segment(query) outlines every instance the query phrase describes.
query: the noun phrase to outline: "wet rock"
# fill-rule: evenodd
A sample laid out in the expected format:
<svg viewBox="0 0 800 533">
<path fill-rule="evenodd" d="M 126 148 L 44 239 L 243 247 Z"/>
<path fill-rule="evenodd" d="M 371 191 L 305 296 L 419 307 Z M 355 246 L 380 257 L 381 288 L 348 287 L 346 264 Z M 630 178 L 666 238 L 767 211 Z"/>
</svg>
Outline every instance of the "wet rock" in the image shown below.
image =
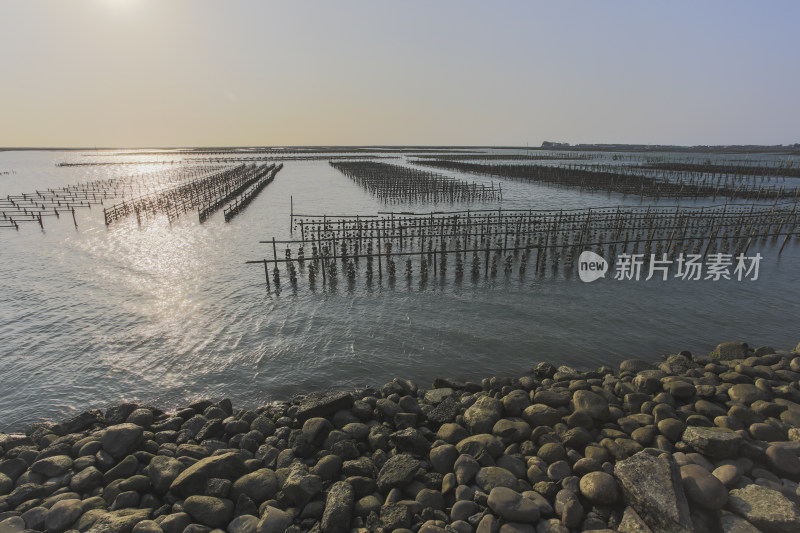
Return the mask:
<svg viewBox="0 0 800 533">
<path fill-rule="evenodd" d="M 78 433 L 93 427 L 96 427 L 103 423 L 103 419 L 101 411 L 86 411 L 67 420 L 55 425 L 51 428 L 53 433 L 60 436 L 71 434 Z"/>
<path fill-rule="evenodd" d="M 531 500 L 525 498 L 514 490 L 504 487 L 496 487 L 491 490 L 488 499 L 488 505 L 493 511 L 504 519 L 513 522 L 534 523 L 539 519 L 540 513 L 539 507 Z"/>
<path fill-rule="evenodd" d="M 153 412 L 149 409 L 145 408 L 139 408 L 132 411 L 125 421 L 125 422 L 134 424 L 144 428 L 149 428 L 153 422 L 154 418 Z"/>
<path fill-rule="evenodd" d="M 688 504 L 681 483 L 680 473 L 674 461 L 663 456 L 656 457 L 645 452 L 640 452 L 632 457 L 618 462 L 614 467 L 614 474 L 620 484 L 625 500 L 648 525 L 651 529 L 661 531 L 666 530 L 689 533 L 693 530 Z"/>
<path fill-rule="evenodd" d="M 324 417 L 332 415 L 341 410 L 350 409 L 353 405 L 353 397 L 351 393 L 345 392 L 336 392 L 332 393 L 312 393 L 305 396 L 298 409 L 296 415 L 297 419 L 302 422 L 315 417 Z"/>
<path fill-rule="evenodd" d="M 115 459 L 121 459 L 135 451 L 142 442 L 143 438 L 143 428 L 134 424 L 124 423 L 107 428 L 101 438 L 103 449 Z"/>
<path fill-rule="evenodd" d="M 716 355 L 722 361 L 738 359 L 744 359 L 748 357 L 748 345 L 743 342 L 726 342 L 718 345 L 714 351 Z"/>
<path fill-rule="evenodd" d="M 777 491 L 768 488 L 753 484 L 740 489 L 730 490 L 727 508 L 745 519 L 754 526 L 763 531 L 768 531 L 778 533 L 791 533 L 800 531 L 800 510 L 796 504 Z"/>
</svg>

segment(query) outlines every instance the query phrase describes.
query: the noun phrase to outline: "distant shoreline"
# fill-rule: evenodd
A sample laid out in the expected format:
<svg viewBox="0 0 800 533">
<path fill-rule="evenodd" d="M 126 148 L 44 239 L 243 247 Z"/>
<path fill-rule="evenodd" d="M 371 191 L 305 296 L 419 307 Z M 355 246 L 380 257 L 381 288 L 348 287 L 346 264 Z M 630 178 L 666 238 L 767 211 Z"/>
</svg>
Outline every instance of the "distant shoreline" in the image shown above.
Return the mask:
<svg viewBox="0 0 800 533">
<path fill-rule="evenodd" d="M 785 155 L 800 155 L 800 143 L 785 145 L 696 145 L 692 146 L 674 145 L 618 144 L 611 143 L 587 144 L 549 143 L 545 142 L 542 146 L 534 147 L 520 146 L 446 145 L 359 145 L 303 146 L 299 145 L 287 146 L 250 146 L 162 147 L 0 147 L 0 152 L 11 151 L 99 151 L 118 150 L 122 151 L 151 150 L 163 151 L 167 153 L 178 150 L 192 154 L 207 152 L 234 151 L 247 150 L 245 151 L 262 150 L 279 152 L 300 149 L 312 151 L 392 150 L 490 149 L 510 150 L 546 151 L 652 152 L 732 153 L 769 153 Z"/>
</svg>

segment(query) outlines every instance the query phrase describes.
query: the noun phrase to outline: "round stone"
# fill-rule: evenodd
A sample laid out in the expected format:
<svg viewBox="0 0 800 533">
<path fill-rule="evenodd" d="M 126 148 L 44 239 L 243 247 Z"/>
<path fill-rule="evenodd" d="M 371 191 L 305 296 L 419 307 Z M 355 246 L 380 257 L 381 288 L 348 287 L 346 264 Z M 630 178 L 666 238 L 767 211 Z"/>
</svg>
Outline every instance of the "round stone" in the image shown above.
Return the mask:
<svg viewBox="0 0 800 533">
<path fill-rule="evenodd" d="M 690 464 L 681 467 L 680 470 L 683 487 L 688 500 L 692 503 L 710 510 L 719 510 L 724 506 L 728 498 L 728 491 L 723 483 L 704 468 L 695 464 Z"/>
<path fill-rule="evenodd" d="M 495 487 L 490 493 L 488 499 L 488 506 L 496 513 L 506 520 L 515 522 L 528 523 L 534 523 L 539 519 L 540 511 L 538 506 L 535 502 L 524 497 L 515 491 L 504 487 Z"/>
<path fill-rule="evenodd" d="M 731 464 L 724 464 L 713 470 L 712 475 L 718 479 L 728 488 L 734 486 L 739 480 L 743 474 L 742 470 L 738 466 Z"/>
<path fill-rule="evenodd" d="M 538 450 L 537 456 L 539 457 L 549 464 L 551 464 L 557 461 L 566 459 L 566 452 L 563 446 L 559 443 L 546 443 Z"/>
<path fill-rule="evenodd" d="M 617 502 L 619 495 L 619 491 L 614 477 L 602 471 L 595 471 L 587 474 L 582 477 L 579 485 L 581 494 L 593 503 L 601 505 L 612 505 Z"/>
</svg>

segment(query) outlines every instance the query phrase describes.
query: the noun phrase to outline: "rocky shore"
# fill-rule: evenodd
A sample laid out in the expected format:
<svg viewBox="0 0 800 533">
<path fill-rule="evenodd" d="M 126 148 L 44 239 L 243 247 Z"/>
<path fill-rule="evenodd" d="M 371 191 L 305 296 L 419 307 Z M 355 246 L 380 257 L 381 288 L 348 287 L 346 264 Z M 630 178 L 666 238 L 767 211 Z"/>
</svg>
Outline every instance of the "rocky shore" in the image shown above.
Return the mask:
<svg viewBox="0 0 800 533">
<path fill-rule="evenodd" d="M 149 406 L 124 404 L 101 411 L 88 411 L 59 424 L 39 423 L 26 428 L 25 435 L 0 435 L 0 532 L 190 533 L 377 532 L 531 533 L 583 531 L 656 532 L 799 532 L 800 528 L 800 349 L 778 352 L 766 346 L 754 350 L 740 342 L 727 342 L 707 357 L 684 352 L 656 361 L 626 360 L 616 369 L 605 367 L 587 373 L 542 362 L 520 378 L 492 377 L 476 383 L 437 378 L 430 389 L 398 378 L 378 389 L 310 394 L 253 410 L 234 409 L 230 401 L 197 401 L 172 414 Z"/>
</svg>

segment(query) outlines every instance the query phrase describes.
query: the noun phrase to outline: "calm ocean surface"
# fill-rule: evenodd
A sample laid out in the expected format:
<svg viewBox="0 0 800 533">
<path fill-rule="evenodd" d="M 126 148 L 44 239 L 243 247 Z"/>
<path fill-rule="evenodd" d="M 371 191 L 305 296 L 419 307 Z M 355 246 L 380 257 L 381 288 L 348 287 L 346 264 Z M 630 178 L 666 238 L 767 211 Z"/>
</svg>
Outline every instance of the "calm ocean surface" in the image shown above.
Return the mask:
<svg viewBox="0 0 800 533">
<path fill-rule="evenodd" d="M 394 290 L 376 283 L 369 289 L 362 283 L 350 292 L 343 282 L 335 292 L 288 291 L 267 295 L 262 267 L 244 264 L 246 260 L 271 257 L 272 249 L 258 240 L 290 238 L 290 196 L 297 214 L 374 214 L 382 210 L 452 210 L 465 208 L 548 209 L 655 204 L 652 200 L 601 194 L 502 180 L 504 201 L 472 204 L 382 204 L 323 161 L 286 161 L 275 179 L 242 214 L 225 224 L 221 211 L 202 225 L 191 212 L 170 226 L 164 216 L 139 227 L 133 217 L 105 227 L 101 206 L 78 212 L 76 231 L 71 216 L 45 219 L 44 232 L 34 223 L 23 224 L 18 231 L 0 229 L 0 431 L 18 430 L 39 419 L 61 419 L 82 410 L 128 401 L 171 407 L 199 397 L 231 397 L 237 406 L 253 406 L 311 390 L 376 386 L 400 376 L 427 386 L 437 375 L 469 379 L 524 372 L 541 360 L 584 368 L 612 364 L 631 357 L 651 358 L 685 349 L 707 355 L 718 342 L 735 340 L 787 350 L 800 342 L 800 241 L 794 239 L 779 258 L 776 247 L 765 248 L 758 281 L 616 281 L 608 279 L 587 285 L 576 278 L 504 280 L 457 285 L 429 283 L 424 290 L 399 282 Z M 0 197 L 91 180 L 164 169 L 165 165 L 119 165 L 56 167 L 55 163 L 80 160 L 148 161 L 181 159 L 175 155 L 104 156 L 75 152 L 0 152 Z M 464 180 L 490 183 L 491 179 L 467 174 Z M 709 200 L 686 205 L 720 204 Z M 407 163 L 404 158 L 385 161 Z"/>
</svg>

